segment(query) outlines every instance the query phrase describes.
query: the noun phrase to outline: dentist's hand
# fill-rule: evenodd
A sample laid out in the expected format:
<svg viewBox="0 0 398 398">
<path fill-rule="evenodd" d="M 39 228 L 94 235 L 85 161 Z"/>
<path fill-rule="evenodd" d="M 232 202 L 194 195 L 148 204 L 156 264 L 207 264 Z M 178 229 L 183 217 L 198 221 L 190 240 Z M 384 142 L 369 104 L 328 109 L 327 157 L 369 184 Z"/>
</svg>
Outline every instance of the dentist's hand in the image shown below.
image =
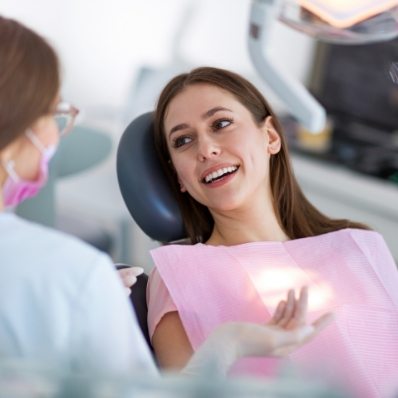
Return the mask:
<svg viewBox="0 0 398 398">
<path fill-rule="evenodd" d="M 144 269 L 140 267 L 128 266 L 124 264 L 116 264 L 114 265 L 118 268 L 117 271 L 122 281 L 124 287 L 125 287 L 127 295 L 131 295 L 131 287 L 135 284 L 137 280 L 137 276 L 141 275 L 144 271 Z"/>
</svg>

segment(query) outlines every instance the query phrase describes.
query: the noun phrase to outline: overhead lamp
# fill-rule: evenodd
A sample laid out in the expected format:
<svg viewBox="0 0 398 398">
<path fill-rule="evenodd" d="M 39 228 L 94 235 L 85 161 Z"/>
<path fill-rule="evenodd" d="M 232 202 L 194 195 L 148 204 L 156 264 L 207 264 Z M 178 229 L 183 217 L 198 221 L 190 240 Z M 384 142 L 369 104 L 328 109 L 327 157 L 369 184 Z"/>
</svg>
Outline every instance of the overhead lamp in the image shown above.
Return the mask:
<svg viewBox="0 0 398 398">
<path fill-rule="evenodd" d="M 248 43 L 250 56 L 257 71 L 269 86 L 285 104 L 290 112 L 305 128 L 314 133 L 321 132 L 326 124 L 326 114 L 325 110 L 299 81 L 292 78 L 275 65 L 268 52 L 270 33 L 277 19 L 297 30 L 305 33 L 319 40 L 337 44 L 363 44 L 389 40 L 398 36 L 398 0 L 299 0 L 295 1 L 281 0 L 252 0 L 251 6 L 249 36 Z"/>
</svg>

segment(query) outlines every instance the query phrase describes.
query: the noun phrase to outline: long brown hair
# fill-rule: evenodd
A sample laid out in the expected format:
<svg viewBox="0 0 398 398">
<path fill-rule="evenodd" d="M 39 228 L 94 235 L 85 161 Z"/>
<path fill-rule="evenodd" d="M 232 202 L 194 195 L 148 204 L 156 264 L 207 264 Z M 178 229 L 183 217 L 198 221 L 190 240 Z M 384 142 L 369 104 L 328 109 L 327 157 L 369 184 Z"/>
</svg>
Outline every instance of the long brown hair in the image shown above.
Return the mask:
<svg viewBox="0 0 398 398">
<path fill-rule="evenodd" d="M 276 154 L 271 156 L 270 165 L 270 178 L 274 209 L 278 220 L 287 235 L 292 239 L 318 235 L 345 228 L 352 228 L 369 229 L 365 225 L 344 219 L 331 219 L 320 212 L 308 201 L 302 192 L 295 178 L 289 158 L 287 145 L 278 119 L 260 92 L 248 81 L 235 73 L 221 69 L 209 67 L 201 67 L 175 77 L 164 88 L 159 98 L 155 114 L 154 127 L 154 139 L 157 152 L 179 205 L 187 234 L 192 243 L 208 241 L 214 226 L 214 221 L 207 207 L 199 203 L 188 194 L 180 192 L 178 181 L 175 172 L 170 163 L 170 156 L 166 141 L 164 129 L 164 118 L 169 105 L 173 98 L 188 86 L 198 84 L 208 84 L 219 87 L 229 92 L 250 111 L 256 123 L 261 126 L 267 116 L 272 116 L 273 122 L 281 140 L 281 150 Z"/>
<path fill-rule="evenodd" d="M 59 90 L 60 82 L 59 62 L 56 53 L 48 43 L 40 36 L 17 21 L 0 16 L 0 151 L 21 135 L 40 117 L 50 112 L 54 100 Z"/>
</svg>

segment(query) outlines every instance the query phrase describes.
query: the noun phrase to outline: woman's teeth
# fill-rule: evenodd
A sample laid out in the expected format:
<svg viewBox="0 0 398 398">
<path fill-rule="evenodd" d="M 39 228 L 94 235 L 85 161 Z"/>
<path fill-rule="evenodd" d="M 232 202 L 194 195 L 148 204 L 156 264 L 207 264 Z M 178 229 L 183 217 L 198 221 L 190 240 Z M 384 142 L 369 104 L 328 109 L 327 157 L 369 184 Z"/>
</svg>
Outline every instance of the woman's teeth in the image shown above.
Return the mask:
<svg viewBox="0 0 398 398">
<path fill-rule="evenodd" d="M 239 168 L 236 166 L 232 166 L 228 167 L 222 168 L 213 172 L 209 174 L 204 178 L 204 182 L 208 184 L 224 176 L 232 173 L 236 171 Z"/>
</svg>

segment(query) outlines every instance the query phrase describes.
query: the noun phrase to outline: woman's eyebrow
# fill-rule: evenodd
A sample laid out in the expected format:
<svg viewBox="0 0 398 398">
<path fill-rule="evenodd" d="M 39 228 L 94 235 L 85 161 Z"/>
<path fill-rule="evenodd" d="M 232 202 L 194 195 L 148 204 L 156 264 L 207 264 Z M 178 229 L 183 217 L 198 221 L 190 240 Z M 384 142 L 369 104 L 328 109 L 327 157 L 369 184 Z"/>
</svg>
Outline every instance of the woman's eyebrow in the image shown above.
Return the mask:
<svg viewBox="0 0 398 398">
<path fill-rule="evenodd" d="M 175 126 L 171 129 L 169 133 L 169 137 L 175 132 L 180 130 L 185 129 L 189 127 L 189 125 L 185 123 L 180 123 L 182 124 L 179 124 Z"/>
<path fill-rule="evenodd" d="M 206 119 L 212 116 L 216 113 L 220 111 L 226 111 L 231 112 L 233 111 L 229 109 L 221 106 L 218 106 L 214 107 L 205 112 L 201 117 L 202 119 Z M 182 123 L 175 126 L 171 129 L 169 133 L 169 138 L 174 132 L 188 128 L 190 126 L 186 123 Z"/>
<path fill-rule="evenodd" d="M 226 111 L 231 112 L 233 111 L 229 109 L 221 106 L 217 106 L 213 108 L 212 108 L 206 112 L 202 115 L 202 119 L 204 119 L 208 118 L 212 116 L 219 111 Z"/>
</svg>

